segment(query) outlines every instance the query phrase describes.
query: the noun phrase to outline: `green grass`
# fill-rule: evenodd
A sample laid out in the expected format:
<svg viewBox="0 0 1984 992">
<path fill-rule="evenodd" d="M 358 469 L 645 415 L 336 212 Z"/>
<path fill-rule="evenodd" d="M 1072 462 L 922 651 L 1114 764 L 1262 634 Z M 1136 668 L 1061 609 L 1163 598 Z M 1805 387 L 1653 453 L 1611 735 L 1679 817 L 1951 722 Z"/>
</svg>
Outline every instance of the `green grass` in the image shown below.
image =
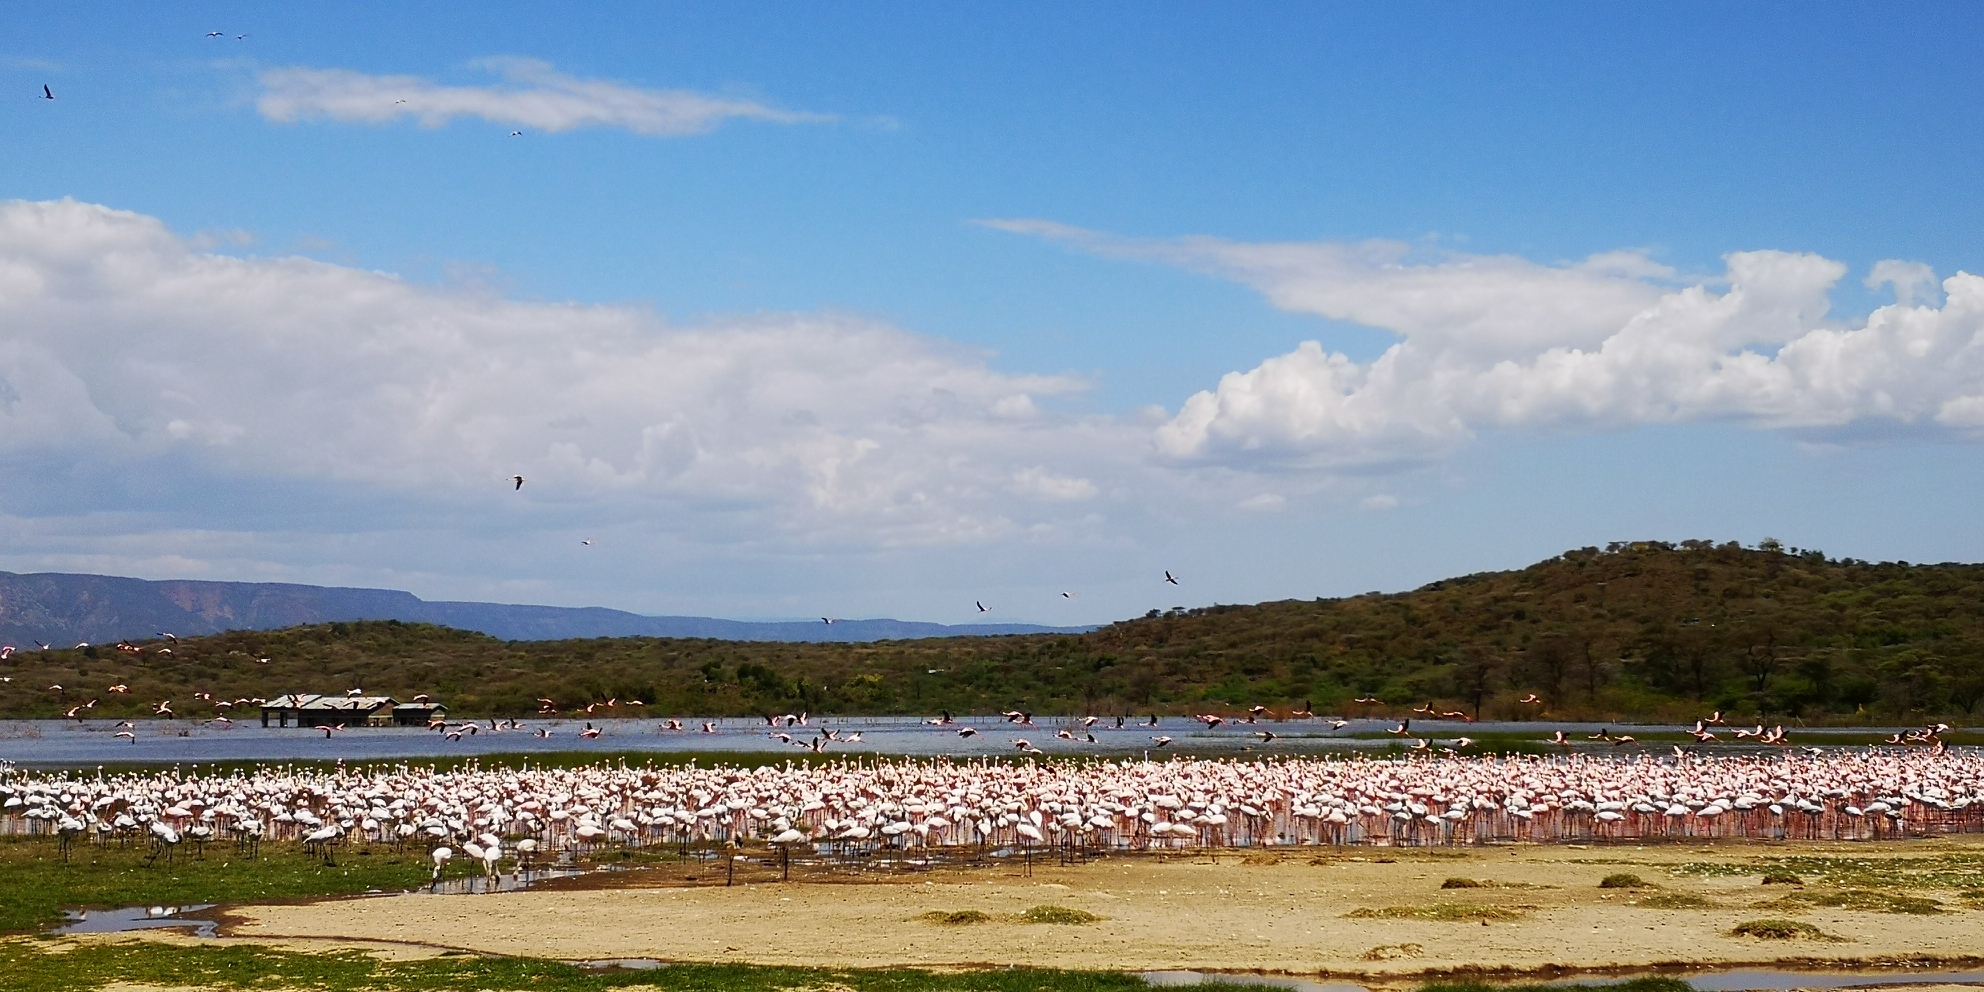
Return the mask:
<svg viewBox="0 0 1984 992">
<path fill-rule="evenodd" d="M 1763 875 L 1761 884 L 1768 885 L 1781 884 L 1801 886 L 1805 883 L 1800 876 L 1786 871 L 1769 871 Z"/>
<path fill-rule="evenodd" d="M 357 953 L 300 954 L 252 946 L 179 946 L 140 941 L 82 944 L 64 953 L 48 953 L 35 940 L 0 941 L 0 973 L 9 992 L 83 992 L 119 982 L 208 989 L 293 988 L 348 992 L 466 992 L 527 989 L 533 992 L 591 992 L 628 986 L 660 987 L 675 992 L 790 992 L 794 989 L 844 986 L 859 992 L 1148 992 L 1141 979 L 1126 974 L 1017 968 L 939 974 L 911 969 L 837 970 L 731 965 L 673 965 L 646 971 L 593 972 L 562 963 L 526 958 L 445 957 L 415 961 L 385 962 Z"/>
<path fill-rule="evenodd" d="M 7 880 L 8 896 L 0 901 L 0 933 L 27 932 L 61 921 L 60 909 L 259 901 L 415 888 L 428 883 L 432 870 L 423 850 L 411 847 L 403 854 L 388 848 L 375 848 L 366 856 L 356 844 L 337 851 L 335 867 L 302 853 L 298 845 L 272 842 L 262 845 L 260 858 L 249 860 L 236 855 L 232 844 L 210 844 L 201 860 L 189 848 L 177 852 L 173 861 L 143 866 L 150 853 L 141 843 L 129 847 L 77 844 L 65 865 L 52 838 L 12 838 L 0 841 L 0 876 Z M 465 860 L 450 867 L 450 878 L 467 874 L 472 870 Z"/>
<path fill-rule="evenodd" d="M 1049 905 L 1039 905 L 1028 909 L 1019 915 L 1022 920 L 1029 923 L 1044 924 L 1061 924 L 1074 925 L 1087 924 L 1102 921 L 1104 917 L 1078 909 Z"/>
<path fill-rule="evenodd" d="M 1816 926 L 1798 921 L 1781 919 L 1758 919 L 1739 924 L 1729 931 L 1729 936 L 1745 936 L 1770 940 L 1807 939 L 1832 939 Z"/>
<path fill-rule="evenodd" d="M 1840 908 L 1862 911 L 1917 915 L 1935 915 L 1943 912 L 1942 904 L 1936 899 L 1861 889 L 1850 889 L 1841 891 L 1795 892 L 1774 900 L 1758 904 L 1753 908 L 1797 912 L 1813 908 Z"/>
<path fill-rule="evenodd" d="M 1448 922 L 1499 921 L 1523 919 L 1526 907 L 1504 907 L 1441 903 L 1420 906 L 1395 906 L 1380 908 L 1360 908 L 1344 914 L 1344 918 L 1363 919 L 1406 919 Z"/>
</svg>

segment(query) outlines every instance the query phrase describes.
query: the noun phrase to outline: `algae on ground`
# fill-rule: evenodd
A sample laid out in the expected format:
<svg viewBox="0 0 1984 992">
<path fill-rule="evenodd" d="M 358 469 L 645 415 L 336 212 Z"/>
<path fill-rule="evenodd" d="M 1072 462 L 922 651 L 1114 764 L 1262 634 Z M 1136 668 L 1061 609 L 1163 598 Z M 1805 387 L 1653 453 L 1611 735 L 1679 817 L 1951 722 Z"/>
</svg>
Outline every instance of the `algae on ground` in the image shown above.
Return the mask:
<svg viewBox="0 0 1984 992">
<path fill-rule="evenodd" d="M 1418 906 L 1393 906 L 1381 908 L 1359 908 L 1343 915 L 1345 919 L 1410 919 L 1449 922 L 1462 922 L 1523 919 L 1529 906 L 1507 907 L 1440 903 Z"/>
<path fill-rule="evenodd" d="M 1753 908 L 1797 912 L 1813 908 L 1840 908 L 1862 911 L 1920 915 L 1935 915 L 1943 912 L 1942 904 L 1938 900 L 1917 896 L 1861 889 L 1849 889 L 1840 891 L 1801 891 L 1790 893 L 1780 898 L 1756 904 Z"/>
</svg>

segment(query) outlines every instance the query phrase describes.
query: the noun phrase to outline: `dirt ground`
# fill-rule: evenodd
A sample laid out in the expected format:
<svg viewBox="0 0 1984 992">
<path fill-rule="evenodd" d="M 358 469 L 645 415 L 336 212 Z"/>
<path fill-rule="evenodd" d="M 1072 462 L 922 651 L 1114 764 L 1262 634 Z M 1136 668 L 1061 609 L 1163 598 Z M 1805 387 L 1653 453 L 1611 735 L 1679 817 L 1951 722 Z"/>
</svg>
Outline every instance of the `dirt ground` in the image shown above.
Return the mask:
<svg viewBox="0 0 1984 992">
<path fill-rule="evenodd" d="M 1923 916 L 1827 907 L 1794 913 L 1753 908 L 1792 889 L 1759 884 L 1762 871 L 1722 877 L 1673 874 L 1683 861 L 1747 864 L 1759 856 L 1805 854 L 1850 857 L 1984 855 L 1984 842 L 1925 841 L 1899 844 L 1496 848 L 1463 852 L 1368 849 L 1283 849 L 1277 857 L 1109 858 L 1073 867 L 1036 866 L 1030 879 L 1013 866 L 952 870 L 889 881 L 777 883 L 733 887 L 620 888 L 443 896 L 392 896 L 233 908 L 229 936 L 296 947 L 336 945 L 462 950 L 576 960 L 635 958 L 845 967 L 912 966 L 947 968 L 1017 965 L 1123 970 L 1204 970 L 1392 978 L 1461 971 L 1516 973 L 1803 962 L 1809 966 L 1934 960 L 1975 966 L 1984 959 L 1984 910 L 1969 907 L 1949 888 L 1917 891 L 1944 903 L 1943 913 Z M 1353 910 L 1430 906 L 1500 908 L 1513 919 L 1352 918 Z M 1817 925 L 1829 939 L 1764 940 L 1726 935 L 1735 924 L 1770 916 Z M 1103 919 L 1079 925 L 1023 923 L 1016 914 L 1040 904 L 1085 910 Z M 1598 887 L 1604 875 L 1633 871 L 1658 887 L 1634 891 Z M 1705 898 L 1712 908 L 1647 908 L 1649 896 Z M 981 911 L 991 919 L 963 925 L 930 922 L 923 914 Z M 1450 876 L 1485 882 L 1477 888 L 1441 889 Z"/>
</svg>

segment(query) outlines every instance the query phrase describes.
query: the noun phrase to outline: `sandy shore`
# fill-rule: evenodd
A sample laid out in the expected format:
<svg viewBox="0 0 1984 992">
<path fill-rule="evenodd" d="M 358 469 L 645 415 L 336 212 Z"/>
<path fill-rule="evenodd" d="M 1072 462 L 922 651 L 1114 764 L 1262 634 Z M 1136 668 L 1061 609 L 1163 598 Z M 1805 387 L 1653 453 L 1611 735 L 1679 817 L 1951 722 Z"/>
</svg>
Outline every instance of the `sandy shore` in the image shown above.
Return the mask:
<svg viewBox="0 0 1984 992">
<path fill-rule="evenodd" d="M 1760 884 L 1760 873 L 1713 879 L 1669 872 L 1685 861 L 1745 862 L 1757 856 L 1807 853 L 1854 857 L 1984 852 L 1984 843 L 1937 841 L 1901 844 L 1614 848 L 1528 847 L 1459 853 L 1372 850 L 1283 852 L 1279 859 L 1108 859 L 1077 867 L 1037 867 L 1030 879 L 1008 867 L 953 871 L 895 881 L 508 893 L 478 896 L 398 896 L 234 908 L 232 937 L 305 946 L 327 943 L 400 944 L 566 959 L 645 958 L 840 967 L 905 965 L 946 968 L 1017 965 L 1144 971 L 1178 969 L 1392 977 L 1470 970 L 1517 972 L 1809 962 L 1984 961 L 1984 911 L 1968 909 L 1947 889 L 1921 889 L 1947 906 L 1939 916 L 1819 908 L 1794 915 L 1840 940 L 1763 940 L 1725 935 L 1738 922 L 1788 913 L 1751 907 L 1789 890 Z M 1348 917 L 1353 910 L 1435 904 L 1493 907 L 1519 913 L 1516 919 L 1448 921 Z M 1660 894 L 1701 896 L 1715 908 L 1655 909 L 1635 904 L 1651 893 L 1598 888 L 1601 877 L 1630 870 L 1657 884 Z M 1029 924 L 1011 917 L 1038 904 L 1080 908 L 1105 918 L 1086 925 Z M 993 921 L 959 926 L 925 921 L 922 914 L 966 910 L 988 913 Z M 1441 890 L 1443 880 L 1456 876 L 1483 881 L 1482 888 Z"/>
</svg>

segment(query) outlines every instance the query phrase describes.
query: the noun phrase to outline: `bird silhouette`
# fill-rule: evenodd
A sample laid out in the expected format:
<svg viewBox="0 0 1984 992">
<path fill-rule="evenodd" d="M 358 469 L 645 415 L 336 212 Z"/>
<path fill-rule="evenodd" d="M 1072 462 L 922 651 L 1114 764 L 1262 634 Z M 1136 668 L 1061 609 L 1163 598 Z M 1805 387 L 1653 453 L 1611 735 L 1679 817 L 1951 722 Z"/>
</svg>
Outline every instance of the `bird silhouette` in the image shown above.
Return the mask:
<svg viewBox="0 0 1984 992">
<path fill-rule="evenodd" d="M 1163 580 L 1167 583 L 1175 585 L 1179 584 L 1173 575 L 1167 569 L 1164 573 L 1165 579 Z"/>
<path fill-rule="evenodd" d="M 978 612 L 990 612 L 979 600 L 974 602 Z"/>
<path fill-rule="evenodd" d="M 526 480 L 522 475 L 515 475 L 511 477 L 514 483 L 514 487 L 513 491 L 519 491 Z"/>
<path fill-rule="evenodd" d="M 44 98 L 48 100 L 52 100 L 56 99 L 50 87 L 45 83 L 43 88 L 44 92 Z"/>
</svg>

